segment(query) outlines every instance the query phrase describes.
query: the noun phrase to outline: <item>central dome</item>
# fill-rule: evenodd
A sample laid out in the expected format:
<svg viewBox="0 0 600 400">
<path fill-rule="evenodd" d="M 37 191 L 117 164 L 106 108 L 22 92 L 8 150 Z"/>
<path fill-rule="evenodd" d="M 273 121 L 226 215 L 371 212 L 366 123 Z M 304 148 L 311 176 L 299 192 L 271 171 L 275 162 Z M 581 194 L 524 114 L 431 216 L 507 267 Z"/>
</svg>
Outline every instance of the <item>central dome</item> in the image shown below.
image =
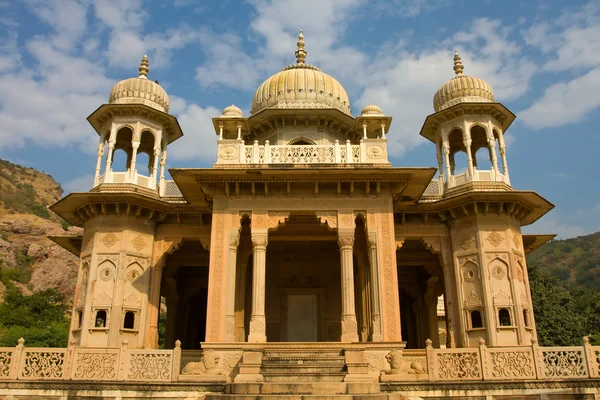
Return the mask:
<svg viewBox="0 0 600 400">
<path fill-rule="evenodd" d="M 259 86 L 254 96 L 251 113 L 255 114 L 265 109 L 291 109 L 314 108 L 324 109 L 331 108 L 337 109 L 349 115 L 351 114 L 349 98 L 345 90 L 339 82 L 329 75 L 324 73 L 318 68 L 304 62 L 307 53 L 304 49 L 305 44 L 302 31 L 300 31 L 297 44 L 298 48 L 296 52 L 297 63 L 288 66 L 266 80 Z"/>
</svg>

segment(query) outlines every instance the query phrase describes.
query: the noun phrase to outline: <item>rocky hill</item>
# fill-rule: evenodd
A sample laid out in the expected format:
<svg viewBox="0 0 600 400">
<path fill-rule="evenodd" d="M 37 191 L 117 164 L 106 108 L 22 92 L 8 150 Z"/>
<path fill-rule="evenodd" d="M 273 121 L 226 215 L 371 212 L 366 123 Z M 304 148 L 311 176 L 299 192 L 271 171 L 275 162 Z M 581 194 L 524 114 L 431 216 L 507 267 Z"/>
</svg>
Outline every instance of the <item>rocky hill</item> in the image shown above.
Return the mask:
<svg viewBox="0 0 600 400">
<path fill-rule="evenodd" d="M 554 240 L 535 251 L 528 256 L 528 263 L 532 263 L 556 277 L 567 285 L 579 288 L 590 288 L 600 292 L 600 232 L 565 240 Z"/>
<path fill-rule="evenodd" d="M 78 258 L 46 238 L 50 235 L 71 234 L 75 235 L 82 232 L 79 228 L 71 227 L 46 208 L 62 197 L 62 187 L 49 175 L 31 168 L 22 167 L 0 159 L 0 266 L 3 279 L 9 279 L 26 293 L 30 291 L 39 291 L 49 288 L 56 288 L 64 294 L 68 300 L 72 297 L 78 269 Z M 0 296 L 2 298 L 5 288 L 0 282 Z"/>
</svg>

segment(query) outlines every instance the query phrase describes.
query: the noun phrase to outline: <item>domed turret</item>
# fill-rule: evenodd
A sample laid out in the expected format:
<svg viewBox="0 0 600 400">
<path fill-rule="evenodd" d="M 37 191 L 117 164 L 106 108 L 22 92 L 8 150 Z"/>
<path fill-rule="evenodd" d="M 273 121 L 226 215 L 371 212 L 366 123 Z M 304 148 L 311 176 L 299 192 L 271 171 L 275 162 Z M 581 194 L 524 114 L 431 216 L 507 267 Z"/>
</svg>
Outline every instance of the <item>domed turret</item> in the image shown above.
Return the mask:
<svg viewBox="0 0 600 400">
<path fill-rule="evenodd" d="M 346 114 L 351 115 L 349 98 L 345 90 L 339 82 L 329 75 L 324 73 L 318 68 L 305 62 L 307 52 L 304 48 L 305 44 L 303 35 L 301 30 L 297 44 L 298 48 L 296 52 L 297 62 L 286 67 L 266 80 L 259 87 L 254 96 L 251 113 L 256 114 L 265 109 L 274 108 L 283 109 L 316 108 L 326 109 L 330 108 L 337 109 Z"/>
<path fill-rule="evenodd" d="M 243 113 L 241 109 L 233 104 L 223 109 L 221 117 L 243 117 Z"/>
<path fill-rule="evenodd" d="M 369 104 L 363 108 L 361 112 L 361 116 L 376 116 L 383 115 L 381 108 L 375 105 L 371 104 Z"/>
<path fill-rule="evenodd" d="M 113 87 L 110 93 L 109 100 L 109 104 L 143 104 L 163 112 L 168 112 L 170 105 L 169 97 L 166 92 L 158 83 L 147 79 L 147 75 L 149 71 L 147 54 L 143 56 L 139 70 L 140 74 L 139 77 L 122 80 Z"/>
<path fill-rule="evenodd" d="M 439 88 L 435 94 L 433 100 L 435 113 L 459 103 L 466 102 L 495 102 L 494 95 L 491 87 L 487 82 L 480 78 L 463 75 L 464 67 L 458 52 L 455 52 L 454 59 L 454 69 L 456 76 L 448 81 Z"/>
</svg>

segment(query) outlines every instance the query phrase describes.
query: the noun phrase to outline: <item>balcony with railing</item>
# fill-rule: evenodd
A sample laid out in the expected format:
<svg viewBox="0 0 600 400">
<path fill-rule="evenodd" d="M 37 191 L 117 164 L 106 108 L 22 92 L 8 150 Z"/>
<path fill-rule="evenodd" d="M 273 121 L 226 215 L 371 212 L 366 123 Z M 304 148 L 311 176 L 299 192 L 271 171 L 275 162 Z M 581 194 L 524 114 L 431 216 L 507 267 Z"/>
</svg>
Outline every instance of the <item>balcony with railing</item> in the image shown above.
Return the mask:
<svg viewBox="0 0 600 400">
<path fill-rule="evenodd" d="M 358 164 L 362 163 L 373 164 L 389 164 L 387 156 L 387 139 L 362 139 L 359 144 L 353 144 L 348 140 L 344 145 L 338 141 L 332 144 L 310 145 L 271 145 L 268 140 L 261 146 L 256 140 L 252 145 L 247 145 L 241 140 L 218 140 L 218 159 L 215 166 L 220 166 L 240 164 Z"/>
</svg>

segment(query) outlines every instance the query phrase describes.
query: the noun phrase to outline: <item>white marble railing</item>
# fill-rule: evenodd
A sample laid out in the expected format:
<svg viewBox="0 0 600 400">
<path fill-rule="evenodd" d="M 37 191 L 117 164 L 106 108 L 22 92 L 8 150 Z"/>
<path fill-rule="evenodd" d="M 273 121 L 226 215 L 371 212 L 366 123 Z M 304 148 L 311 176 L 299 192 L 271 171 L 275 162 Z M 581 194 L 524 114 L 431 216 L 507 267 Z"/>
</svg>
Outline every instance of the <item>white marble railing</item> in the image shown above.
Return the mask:
<svg viewBox="0 0 600 400">
<path fill-rule="evenodd" d="M 472 176 L 471 175 L 468 170 L 463 173 L 451 176 L 449 182 L 448 187 L 458 186 L 474 181 L 500 182 L 504 182 L 508 184 L 506 177 L 502 173 L 491 170 L 479 170 L 475 169 Z"/>
<path fill-rule="evenodd" d="M 333 144 L 315 145 L 271 145 L 267 140 L 263 146 L 256 141 L 251 145 L 247 145 L 241 140 L 219 140 L 218 160 L 216 164 L 325 164 L 356 163 L 388 163 L 387 154 L 387 139 L 367 139 L 362 141 L 357 145 L 351 144 L 349 140 L 343 145 L 337 141 Z"/>
<path fill-rule="evenodd" d="M 138 185 L 142 187 L 154 190 L 157 188 L 156 180 L 151 177 L 146 176 L 139 174 L 136 170 L 132 175 L 129 171 L 125 172 L 116 172 L 110 171 L 99 177 L 95 183 L 94 187 L 104 183 L 110 183 L 121 184 L 128 183 Z"/>
</svg>

